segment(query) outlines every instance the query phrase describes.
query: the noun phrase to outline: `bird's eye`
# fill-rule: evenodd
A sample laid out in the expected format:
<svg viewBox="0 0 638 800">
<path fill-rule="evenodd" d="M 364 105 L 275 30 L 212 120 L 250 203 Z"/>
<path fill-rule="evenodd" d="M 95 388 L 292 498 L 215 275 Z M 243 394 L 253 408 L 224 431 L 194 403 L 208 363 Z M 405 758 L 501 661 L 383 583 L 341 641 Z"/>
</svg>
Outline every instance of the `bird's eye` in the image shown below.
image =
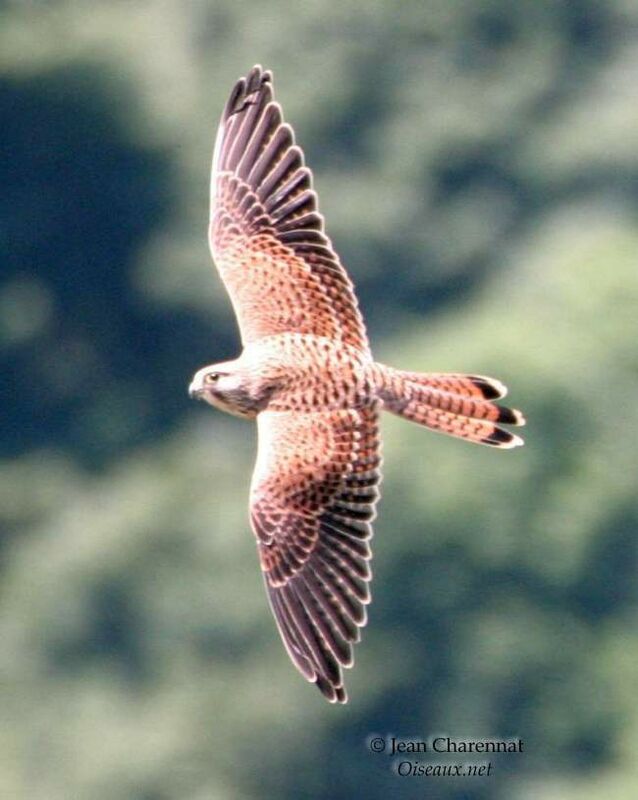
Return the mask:
<svg viewBox="0 0 638 800">
<path fill-rule="evenodd" d="M 212 373 L 207 373 L 205 377 L 205 382 L 208 384 L 216 383 L 219 378 L 219 373 L 217 372 L 210 372 Z"/>
</svg>

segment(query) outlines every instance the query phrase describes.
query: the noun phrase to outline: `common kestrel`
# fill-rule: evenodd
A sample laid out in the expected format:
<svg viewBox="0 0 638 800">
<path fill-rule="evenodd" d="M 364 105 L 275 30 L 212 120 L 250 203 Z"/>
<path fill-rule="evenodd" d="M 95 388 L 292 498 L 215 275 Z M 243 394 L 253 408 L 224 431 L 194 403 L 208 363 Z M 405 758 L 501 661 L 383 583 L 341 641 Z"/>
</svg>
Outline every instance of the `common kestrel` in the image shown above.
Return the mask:
<svg viewBox="0 0 638 800">
<path fill-rule="evenodd" d="M 513 448 L 523 441 L 497 424 L 524 425 L 522 413 L 493 403 L 507 391 L 500 382 L 484 376 L 400 371 L 374 361 L 352 284 L 324 230 L 310 171 L 278 104 L 273 100 L 272 74 L 256 65 L 233 89 L 223 112 L 214 149 L 211 183 L 210 245 L 213 257 L 229 294 L 239 323 L 243 350 L 238 359 L 203 367 L 194 376 L 189 393 L 231 414 L 257 420 L 259 439 L 258 455 L 250 490 L 250 514 L 270 605 L 286 650 L 297 669 L 331 702 L 347 702 L 342 669 L 353 664 L 353 644 L 359 640 L 370 597 L 370 541 L 380 478 L 379 416 L 381 408 L 434 430 L 498 448 Z"/>
</svg>

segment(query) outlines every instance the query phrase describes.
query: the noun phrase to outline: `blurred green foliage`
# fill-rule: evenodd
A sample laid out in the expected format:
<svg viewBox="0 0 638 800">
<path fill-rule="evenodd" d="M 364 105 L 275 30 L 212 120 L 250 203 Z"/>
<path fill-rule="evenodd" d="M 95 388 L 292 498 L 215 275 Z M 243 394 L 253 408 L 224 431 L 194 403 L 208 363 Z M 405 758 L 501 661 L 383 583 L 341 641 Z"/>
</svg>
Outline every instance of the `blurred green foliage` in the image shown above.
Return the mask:
<svg viewBox="0 0 638 800">
<path fill-rule="evenodd" d="M 33 800 L 207 800 L 211 798 L 382 798 L 620 800 L 638 793 L 633 743 L 638 732 L 636 591 L 638 332 L 638 103 L 638 8 L 626 0 L 426 2 L 282 2 L 179 0 L 7 0 L 0 7 L 0 358 L 4 378 L 0 550 L 0 797 Z M 529 419 L 525 449 L 505 454 L 472 447 L 387 419 L 385 425 L 386 480 L 375 542 L 375 596 L 345 708 L 331 708 L 291 668 L 267 609 L 245 508 L 256 437 L 251 426 L 187 402 L 186 385 L 196 367 L 237 353 L 238 339 L 229 303 L 210 267 L 206 241 L 208 165 L 217 118 L 232 82 L 257 61 L 274 70 L 277 94 L 314 170 L 328 229 L 356 283 L 378 358 L 409 369 L 479 371 L 502 378 Z M 441 731 L 456 737 L 521 737 L 527 752 L 495 759 L 492 777 L 474 780 L 397 778 L 387 758 L 367 753 L 365 738 L 374 733 L 424 738 Z"/>
</svg>

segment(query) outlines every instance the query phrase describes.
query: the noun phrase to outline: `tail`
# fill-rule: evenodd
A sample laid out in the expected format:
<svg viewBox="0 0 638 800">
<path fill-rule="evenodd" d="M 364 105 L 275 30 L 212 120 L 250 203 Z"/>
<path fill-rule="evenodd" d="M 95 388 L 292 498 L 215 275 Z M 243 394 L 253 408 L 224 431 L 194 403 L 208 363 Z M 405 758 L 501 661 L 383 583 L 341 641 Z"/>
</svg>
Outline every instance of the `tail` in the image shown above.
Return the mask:
<svg viewBox="0 0 638 800">
<path fill-rule="evenodd" d="M 437 431 L 473 442 L 501 448 L 512 448 L 524 444 L 522 438 L 500 427 L 497 423 L 520 426 L 525 424 L 525 418 L 520 411 L 501 406 L 491 401 L 506 396 L 506 387 L 498 381 L 487 377 L 461 374 L 423 373 L 401 371 L 376 363 L 377 377 L 377 394 L 382 401 L 385 409 L 399 416 Z"/>
</svg>

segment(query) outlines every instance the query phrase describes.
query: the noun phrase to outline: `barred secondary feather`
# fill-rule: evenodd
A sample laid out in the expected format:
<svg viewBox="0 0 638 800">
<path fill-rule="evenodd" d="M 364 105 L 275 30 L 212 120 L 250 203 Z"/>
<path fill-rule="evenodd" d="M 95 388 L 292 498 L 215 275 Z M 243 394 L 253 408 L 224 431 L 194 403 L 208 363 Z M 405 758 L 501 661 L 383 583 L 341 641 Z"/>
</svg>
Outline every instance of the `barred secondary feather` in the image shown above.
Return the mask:
<svg viewBox="0 0 638 800">
<path fill-rule="evenodd" d="M 259 450 L 250 490 L 250 515 L 269 602 L 286 650 L 299 672 L 331 702 L 347 702 L 343 670 L 353 665 L 353 645 L 360 640 L 370 600 L 370 542 L 381 477 L 379 415 L 383 409 L 431 429 L 469 441 L 507 450 L 522 444 L 522 439 L 501 426 L 525 424 L 521 412 L 493 403 L 507 394 L 503 383 L 482 375 L 405 372 L 374 361 L 352 284 L 326 234 L 310 172 L 290 127 L 273 97 L 272 74 L 257 66 L 235 84 L 223 112 L 213 153 L 209 239 L 213 258 L 230 296 L 240 328 L 243 350 L 238 359 L 204 367 L 193 376 L 190 393 L 236 416 L 258 420 Z"/>
</svg>

